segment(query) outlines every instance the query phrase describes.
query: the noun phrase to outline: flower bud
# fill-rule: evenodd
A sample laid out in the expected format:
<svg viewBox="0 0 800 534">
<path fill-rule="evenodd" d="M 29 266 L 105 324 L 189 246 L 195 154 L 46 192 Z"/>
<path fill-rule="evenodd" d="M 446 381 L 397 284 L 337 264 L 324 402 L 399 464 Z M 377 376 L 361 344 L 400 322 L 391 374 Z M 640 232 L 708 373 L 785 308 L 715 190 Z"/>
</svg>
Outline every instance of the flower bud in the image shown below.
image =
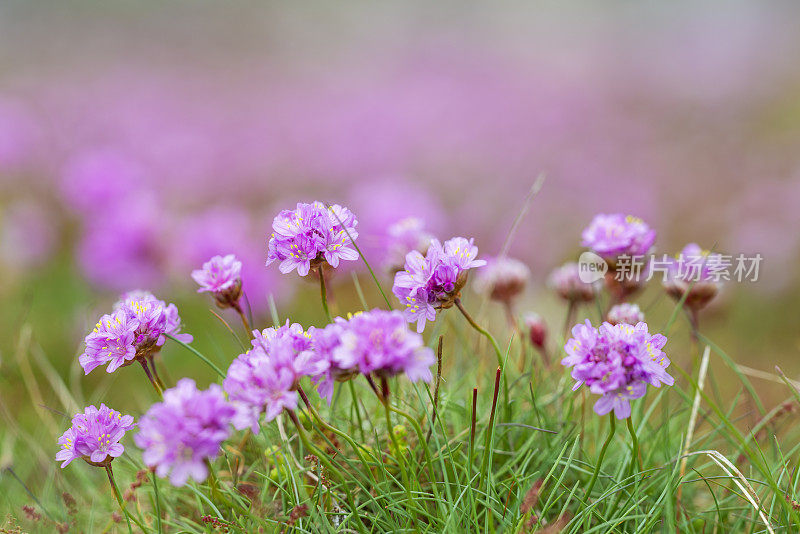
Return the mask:
<svg viewBox="0 0 800 534">
<path fill-rule="evenodd" d="M 544 348 L 547 336 L 547 327 L 541 316 L 535 313 L 529 313 L 523 318 L 528 332 L 531 343 L 536 347 L 540 349 Z"/>
</svg>

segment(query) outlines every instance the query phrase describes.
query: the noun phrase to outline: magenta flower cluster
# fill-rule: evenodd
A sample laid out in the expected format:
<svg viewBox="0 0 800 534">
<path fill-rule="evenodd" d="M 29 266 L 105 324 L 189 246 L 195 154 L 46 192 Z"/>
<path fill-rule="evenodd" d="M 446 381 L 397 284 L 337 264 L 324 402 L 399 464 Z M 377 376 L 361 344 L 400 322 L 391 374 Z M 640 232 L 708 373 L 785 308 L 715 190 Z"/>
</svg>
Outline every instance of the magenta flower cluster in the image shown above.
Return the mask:
<svg viewBox="0 0 800 534">
<path fill-rule="evenodd" d="M 434 321 L 437 310 L 451 307 L 466 282 L 468 269 L 484 266 L 487 262 L 477 259 L 478 251 L 472 240 L 461 237 L 455 237 L 442 244 L 437 240 L 433 239 L 424 257 L 419 251 L 413 251 L 406 255 L 404 270 L 395 274 L 393 292 L 404 306 L 404 316 L 408 322 L 417 322 L 417 332 L 422 332 L 427 321 Z"/>
<path fill-rule="evenodd" d="M 582 246 L 590 248 L 594 252 L 608 261 L 613 262 L 621 255 L 636 256 L 646 255 L 651 252 L 657 233 L 642 220 L 636 217 L 623 215 L 624 214 L 597 214 L 582 234 Z"/>
<path fill-rule="evenodd" d="M 238 429 L 250 428 L 256 433 L 259 428 L 259 420 L 262 414 L 267 422 L 273 420 L 285 409 L 294 410 L 298 403 L 297 389 L 300 379 L 304 376 L 319 376 L 327 370 L 329 363 L 312 350 L 311 336 L 298 324 L 292 324 L 288 322 L 279 328 L 268 328 L 261 332 L 255 331 L 251 349 L 234 360 L 230 366 L 223 382 L 223 387 L 236 411 L 232 423 Z"/>
<path fill-rule="evenodd" d="M 425 346 L 422 336 L 409 330 L 406 320 L 401 312 L 375 309 L 353 315 L 348 319 L 339 318 L 325 328 L 313 331 L 314 350 L 330 363 L 325 374 L 319 381 L 318 390 L 321 396 L 331 401 L 334 382 L 359 373 L 366 375 L 373 374 L 379 378 L 387 378 L 403 373 L 412 381 L 422 380 L 428 383 L 432 378 L 430 367 L 435 361 L 433 350 Z"/>
<path fill-rule="evenodd" d="M 227 401 L 220 385 L 213 384 L 205 391 L 198 390 L 194 381 L 188 378 L 182 378 L 175 387 L 164 391 L 163 401 L 152 405 L 139 422 L 139 431 L 134 437 L 136 445 L 143 449 L 143 460 L 145 464 L 156 469 L 158 477 L 167 477 L 174 486 L 183 486 L 191 478 L 201 483 L 208 475 L 206 460 L 213 460 L 220 453 L 220 444 L 230 436 L 230 422 L 236 410 Z"/>
<path fill-rule="evenodd" d="M 630 401 L 645 395 L 647 383 L 657 388 L 663 383 L 671 386 L 675 379 L 665 371 L 671 362 L 662 350 L 667 340 L 666 336 L 648 333 L 648 324 L 641 322 L 635 325 L 604 323 L 595 329 L 587 319 L 586 324 L 578 324 L 572 328 L 572 337 L 565 346 L 568 356 L 561 360 L 562 365 L 573 368 L 571 375 L 576 381 L 573 391 L 585 383 L 592 393 L 602 395 L 594 406 L 595 412 L 601 416 L 613 411 L 618 419 L 628 418 L 631 413 Z"/>
<path fill-rule="evenodd" d="M 241 276 L 242 264 L 232 253 L 225 256 L 216 255 L 203 264 L 202 268 L 192 271 L 191 275 L 194 280 L 201 287 L 196 291 L 201 292 L 210 292 L 216 295 L 222 295 L 240 291 L 241 285 Z"/>
<path fill-rule="evenodd" d="M 309 271 L 326 263 L 333 267 L 337 267 L 340 260 L 356 260 L 359 256 L 352 243 L 358 236 L 356 229 L 358 223 L 354 214 L 348 209 L 338 205 L 327 207 L 321 202 L 316 201 L 312 203 L 298 203 L 295 210 L 283 210 L 274 218 L 272 226 L 273 230 L 268 242 L 267 266 L 277 261 L 281 272 L 288 273 L 296 269 L 300 276 L 306 276 Z"/>
<path fill-rule="evenodd" d="M 135 426 L 133 417 L 129 415 L 124 415 L 101 404 L 99 409 L 92 405 L 85 408 L 83 413 L 79 413 L 73 416 L 71 427 L 65 431 L 58 441 L 61 448 L 54 459 L 62 462 L 61 467 L 65 467 L 75 459 L 83 459 L 94 465 L 107 465 L 112 459 L 120 456 L 124 451 L 124 447 L 120 442 L 126 431 L 130 430 Z"/>
<path fill-rule="evenodd" d="M 125 294 L 119 302 L 115 304 L 113 313 L 102 316 L 91 333 L 85 337 L 85 351 L 78 359 L 86 375 L 97 367 L 108 363 L 107 372 L 111 373 L 122 366 L 129 365 L 135 358 L 153 355 L 166 340 L 165 334 L 169 334 L 184 342 L 190 342 L 193 336 L 180 333 L 181 324 L 177 309 L 174 304 L 167 304 L 146 291 L 136 291 Z"/>
</svg>

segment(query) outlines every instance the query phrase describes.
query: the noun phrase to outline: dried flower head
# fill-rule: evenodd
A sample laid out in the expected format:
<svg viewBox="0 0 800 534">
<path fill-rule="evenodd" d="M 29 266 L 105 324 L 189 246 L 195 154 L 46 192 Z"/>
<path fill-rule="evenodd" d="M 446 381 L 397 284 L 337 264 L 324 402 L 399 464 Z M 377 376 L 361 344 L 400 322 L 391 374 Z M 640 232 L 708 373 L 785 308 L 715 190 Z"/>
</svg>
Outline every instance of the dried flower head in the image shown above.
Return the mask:
<svg viewBox="0 0 800 534">
<path fill-rule="evenodd" d="M 639 304 L 625 303 L 613 305 L 607 314 L 607 321 L 613 325 L 623 323 L 632 324 L 636 324 L 645 320 L 645 316 L 638 305 Z"/>
<path fill-rule="evenodd" d="M 705 307 L 719 292 L 722 286 L 722 273 L 729 265 L 720 254 L 713 254 L 694 243 L 689 243 L 671 262 L 663 280 L 663 284 L 668 294 L 678 301 L 688 292 L 684 304 L 689 309 L 697 311 Z"/>
<path fill-rule="evenodd" d="M 571 303 L 590 302 L 594 300 L 601 287 L 600 282 L 590 283 L 586 283 L 582 281 L 579 275 L 579 263 L 569 262 L 553 270 L 548 277 L 548 286 L 552 289 L 563 299 Z"/>
<path fill-rule="evenodd" d="M 475 287 L 477 291 L 488 294 L 491 299 L 508 303 L 523 291 L 530 277 L 530 271 L 526 265 L 518 260 L 501 256 L 488 259 L 486 265 L 478 270 L 476 274 Z"/>
</svg>

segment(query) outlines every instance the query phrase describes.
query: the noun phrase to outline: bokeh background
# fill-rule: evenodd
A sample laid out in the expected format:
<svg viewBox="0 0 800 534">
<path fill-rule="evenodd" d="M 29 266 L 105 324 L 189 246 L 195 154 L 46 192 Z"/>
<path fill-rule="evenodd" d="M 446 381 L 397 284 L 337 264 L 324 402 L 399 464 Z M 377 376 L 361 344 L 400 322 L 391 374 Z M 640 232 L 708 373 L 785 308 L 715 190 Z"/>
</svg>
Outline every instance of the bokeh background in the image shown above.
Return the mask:
<svg viewBox="0 0 800 534">
<path fill-rule="evenodd" d="M 800 277 L 800 7 L 795 3 L 708 2 L 616 3 L 501 2 L 483 6 L 448 3 L 257 4 L 250 2 L 8 2 L 0 6 L 0 373 L 7 377 L 1 393 L 6 415 L 32 405 L 21 385 L 41 373 L 37 417 L 47 417 L 45 406 L 59 405 L 58 386 L 80 392 L 84 382 L 100 392 L 140 376 L 92 376 L 85 382 L 76 360 L 83 336 L 123 291 L 143 287 L 178 305 L 197 346 L 226 363 L 237 353 L 227 333 L 208 311 L 210 300 L 196 293 L 188 273 L 213 254 L 235 252 L 245 263 L 245 288 L 255 315 L 268 323 L 270 298 L 280 313 L 307 324 L 322 321 L 316 286 L 263 266 L 271 218 L 281 209 L 315 199 L 345 204 L 359 215 L 362 250 L 380 272 L 387 226 L 406 216 L 418 215 L 437 236 L 473 235 L 483 254 L 497 254 L 537 175 L 547 176 L 513 240 L 510 253 L 530 265 L 534 279 L 517 311 L 537 310 L 559 331 L 564 312 L 543 284 L 551 268 L 579 254 L 580 231 L 597 212 L 621 211 L 642 217 L 658 230 L 658 252 L 675 253 L 691 240 L 726 254 L 759 253 L 764 257 L 758 283 L 729 284 L 722 299 L 702 316 L 702 329 L 740 363 L 769 372 L 779 363 L 790 376 L 800 376 Z M 340 311 L 358 308 L 350 273 L 342 272 L 332 284 Z M 173 375 L 205 373 L 181 348 L 166 348 Z M 660 319 L 672 309 L 656 283 L 639 300 Z M 676 353 L 689 347 L 685 329 L 672 344 Z M 367 295 L 377 305 L 377 294 L 357 266 Z M 771 382 L 756 380 L 757 389 L 770 398 Z M 489 322 L 500 311 L 489 306 L 480 311 Z"/>
</svg>

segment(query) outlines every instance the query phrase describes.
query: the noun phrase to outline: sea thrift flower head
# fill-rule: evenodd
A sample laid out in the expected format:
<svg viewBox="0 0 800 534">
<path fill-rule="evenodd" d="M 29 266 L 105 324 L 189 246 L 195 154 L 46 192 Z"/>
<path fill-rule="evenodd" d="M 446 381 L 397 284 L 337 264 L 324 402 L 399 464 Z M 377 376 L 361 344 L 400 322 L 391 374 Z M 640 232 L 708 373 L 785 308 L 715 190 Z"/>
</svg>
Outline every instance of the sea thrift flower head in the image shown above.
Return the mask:
<svg viewBox="0 0 800 534">
<path fill-rule="evenodd" d="M 455 237 L 442 244 L 436 239 L 432 240 L 425 256 L 415 250 L 406 255 L 404 270 L 395 274 L 393 292 L 405 306 L 404 315 L 408 322 L 417 322 L 417 332 L 422 332 L 426 321 L 435 319 L 437 309 L 451 308 L 466 283 L 468 270 L 486 265 L 486 261 L 477 259 L 478 250 L 472 239 L 468 240 L 462 237 Z"/>
<path fill-rule="evenodd" d="M 340 336 L 340 343 L 333 351 L 333 357 L 340 366 L 346 368 L 354 365 L 364 375 L 372 373 L 381 378 L 387 378 L 403 373 L 412 381 L 422 380 L 428 383 L 432 378 L 430 367 L 435 361 L 433 350 L 425 346 L 421 335 L 409 330 L 402 312 L 376 309 L 353 315 L 343 326 Z"/>
<path fill-rule="evenodd" d="M 675 379 L 665 371 L 670 362 L 662 350 L 667 340 L 665 336 L 658 334 L 649 334 L 647 323 L 641 322 L 636 325 L 603 323 L 599 328 L 594 328 L 588 320 L 583 324 L 578 324 L 572 330 L 572 337 L 564 347 L 568 356 L 561 360 L 562 365 L 572 368 L 572 377 L 577 381 L 573 390 L 586 383 L 592 393 L 602 395 L 593 408 L 597 414 L 604 415 L 613 410 L 618 419 L 629 418 L 631 411 L 629 401 L 644 396 L 647 384 L 658 387 L 663 383 L 671 386 Z"/>
<path fill-rule="evenodd" d="M 597 214 L 582 234 L 582 246 L 587 247 L 613 265 L 620 255 L 641 256 L 648 254 L 652 249 L 656 234 L 645 222 L 636 217 L 619 214 Z"/>
<path fill-rule="evenodd" d="M 211 292 L 220 308 L 236 307 L 241 296 L 242 283 L 241 276 L 242 263 L 232 253 L 225 256 L 215 256 L 203 264 L 202 269 L 194 270 L 191 274 L 192 278 L 200 285 L 198 292 Z"/>
<path fill-rule="evenodd" d="M 137 343 L 140 352 L 153 347 L 161 347 L 167 339 L 164 334 L 168 334 L 185 343 L 191 342 L 194 338 L 189 334 L 180 332 L 181 328 L 181 321 L 177 308 L 174 304 L 168 304 L 157 298 L 150 292 L 142 290 L 135 290 L 123 294 L 120 299 L 114 306 L 115 310 L 124 309 L 128 315 L 137 319 L 140 323 L 137 332 Z"/>
<path fill-rule="evenodd" d="M 301 326 L 287 323 L 284 327 L 267 329 L 262 332 L 255 331 L 256 339 L 252 340 L 253 348 L 235 359 L 230 366 L 223 382 L 223 387 L 236 411 L 232 423 L 238 429 L 250 428 L 257 433 L 259 429 L 259 418 L 263 412 L 266 422 L 273 420 L 285 409 L 293 410 L 297 408 L 298 398 L 297 389 L 301 378 L 305 376 L 316 377 L 326 372 L 329 365 L 321 356 L 310 350 L 311 342 L 310 334 L 304 333 Z"/>
<path fill-rule="evenodd" d="M 579 275 L 579 263 L 569 262 L 553 270 L 548 278 L 548 286 L 552 289 L 563 299 L 571 303 L 590 302 L 594 300 L 601 286 L 599 282 L 593 283 L 586 283 L 582 281 Z"/>
<path fill-rule="evenodd" d="M 356 230 L 357 222 L 355 215 L 346 208 L 335 204 L 327 208 L 322 202 L 316 201 L 312 203 L 298 203 L 295 210 L 283 210 L 273 220 L 273 231 L 268 242 L 267 266 L 278 260 L 281 273 L 288 273 L 296 269 L 300 276 L 306 276 L 310 270 L 319 268 L 326 264 L 336 268 L 341 260 L 357 260 L 359 255 L 351 242 L 359 236 Z"/>
<path fill-rule="evenodd" d="M 729 266 L 721 254 L 713 254 L 694 243 L 689 243 L 677 256 L 671 263 L 663 280 L 663 284 L 668 294 L 676 300 L 680 300 L 687 291 L 688 293 L 683 304 L 689 309 L 697 311 L 705 307 L 719 292 L 722 286 L 721 280 L 724 269 Z"/>
<path fill-rule="evenodd" d="M 227 402 L 221 387 L 213 383 L 206 391 L 198 390 L 194 381 L 184 377 L 172 388 L 165 391 L 163 401 L 152 405 L 148 411 L 140 420 L 139 431 L 134 438 L 136 445 L 143 449 L 143 461 L 150 467 L 155 467 L 158 477 L 168 477 L 173 486 L 182 486 L 191 478 L 201 483 L 208 475 L 205 461 L 215 459 L 220 451 L 220 444 L 230 436 L 230 423 L 236 410 Z"/>
<path fill-rule="evenodd" d="M 86 375 L 97 367 L 108 363 L 107 372 L 111 373 L 120 367 L 128 365 L 133 361 L 136 355 L 135 333 L 139 325 L 138 321 L 134 320 L 123 310 L 118 310 L 109 315 L 104 315 L 98 322 L 92 332 L 87 335 L 84 341 L 86 346 L 85 351 L 78 359 Z"/>
<path fill-rule="evenodd" d="M 135 426 L 133 417 L 129 415 L 124 415 L 101 404 L 99 409 L 93 405 L 86 407 L 83 413 L 76 414 L 72 419 L 72 426 L 58 439 L 58 444 L 62 447 L 55 457 L 56 461 L 62 461 L 61 468 L 65 467 L 74 460 L 80 458 L 92 465 L 99 466 L 107 466 L 115 458 L 120 456 L 124 451 L 124 447 L 120 442 L 126 431 L 130 430 Z"/>
<path fill-rule="evenodd" d="M 251 344 L 255 348 L 260 348 L 269 353 L 273 344 L 278 340 L 287 340 L 290 344 L 295 352 L 299 353 L 310 350 L 312 345 L 312 336 L 310 332 L 305 331 L 301 325 L 297 323 L 292 323 L 287 319 L 284 325 L 277 328 L 269 327 L 261 331 L 253 330 Z"/>
<path fill-rule="evenodd" d="M 332 400 L 334 383 L 349 380 L 358 373 L 357 363 L 351 354 L 336 350 L 341 344 L 341 336 L 348 324 L 347 320 L 341 317 L 336 317 L 332 323 L 321 329 L 311 329 L 310 332 L 312 336 L 313 350 L 319 357 L 328 362 L 328 367 L 324 373 L 315 378 L 318 393 L 330 403 Z"/>
<path fill-rule="evenodd" d="M 425 255 L 434 236 L 425 230 L 425 224 L 422 219 L 415 217 L 407 217 L 389 226 L 387 232 L 385 244 L 386 256 L 384 262 L 384 266 L 388 272 L 395 273 L 403 269 L 406 255 L 410 252 L 415 250 Z"/>
<path fill-rule="evenodd" d="M 544 348 L 547 336 L 547 327 L 542 317 L 538 314 L 532 312 L 525 315 L 524 322 L 528 331 L 530 341 L 535 347 Z"/>
<path fill-rule="evenodd" d="M 625 303 L 613 305 L 607 314 L 607 321 L 613 325 L 623 323 L 632 324 L 636 324 L 645 320 L 645 315 L 637 304 Z"/>
<path fill-rule="evenodd" d="M 512 299 L 521 293 L 524 289 L 530 276 L 530 271 L 525 264 L 515 259 L 502 256 L 487 260 L 487 264 L 476 272 L 475 287 L 477 291 L 488 294 L 494 300 L 510 303 Z"/>
</svg>

